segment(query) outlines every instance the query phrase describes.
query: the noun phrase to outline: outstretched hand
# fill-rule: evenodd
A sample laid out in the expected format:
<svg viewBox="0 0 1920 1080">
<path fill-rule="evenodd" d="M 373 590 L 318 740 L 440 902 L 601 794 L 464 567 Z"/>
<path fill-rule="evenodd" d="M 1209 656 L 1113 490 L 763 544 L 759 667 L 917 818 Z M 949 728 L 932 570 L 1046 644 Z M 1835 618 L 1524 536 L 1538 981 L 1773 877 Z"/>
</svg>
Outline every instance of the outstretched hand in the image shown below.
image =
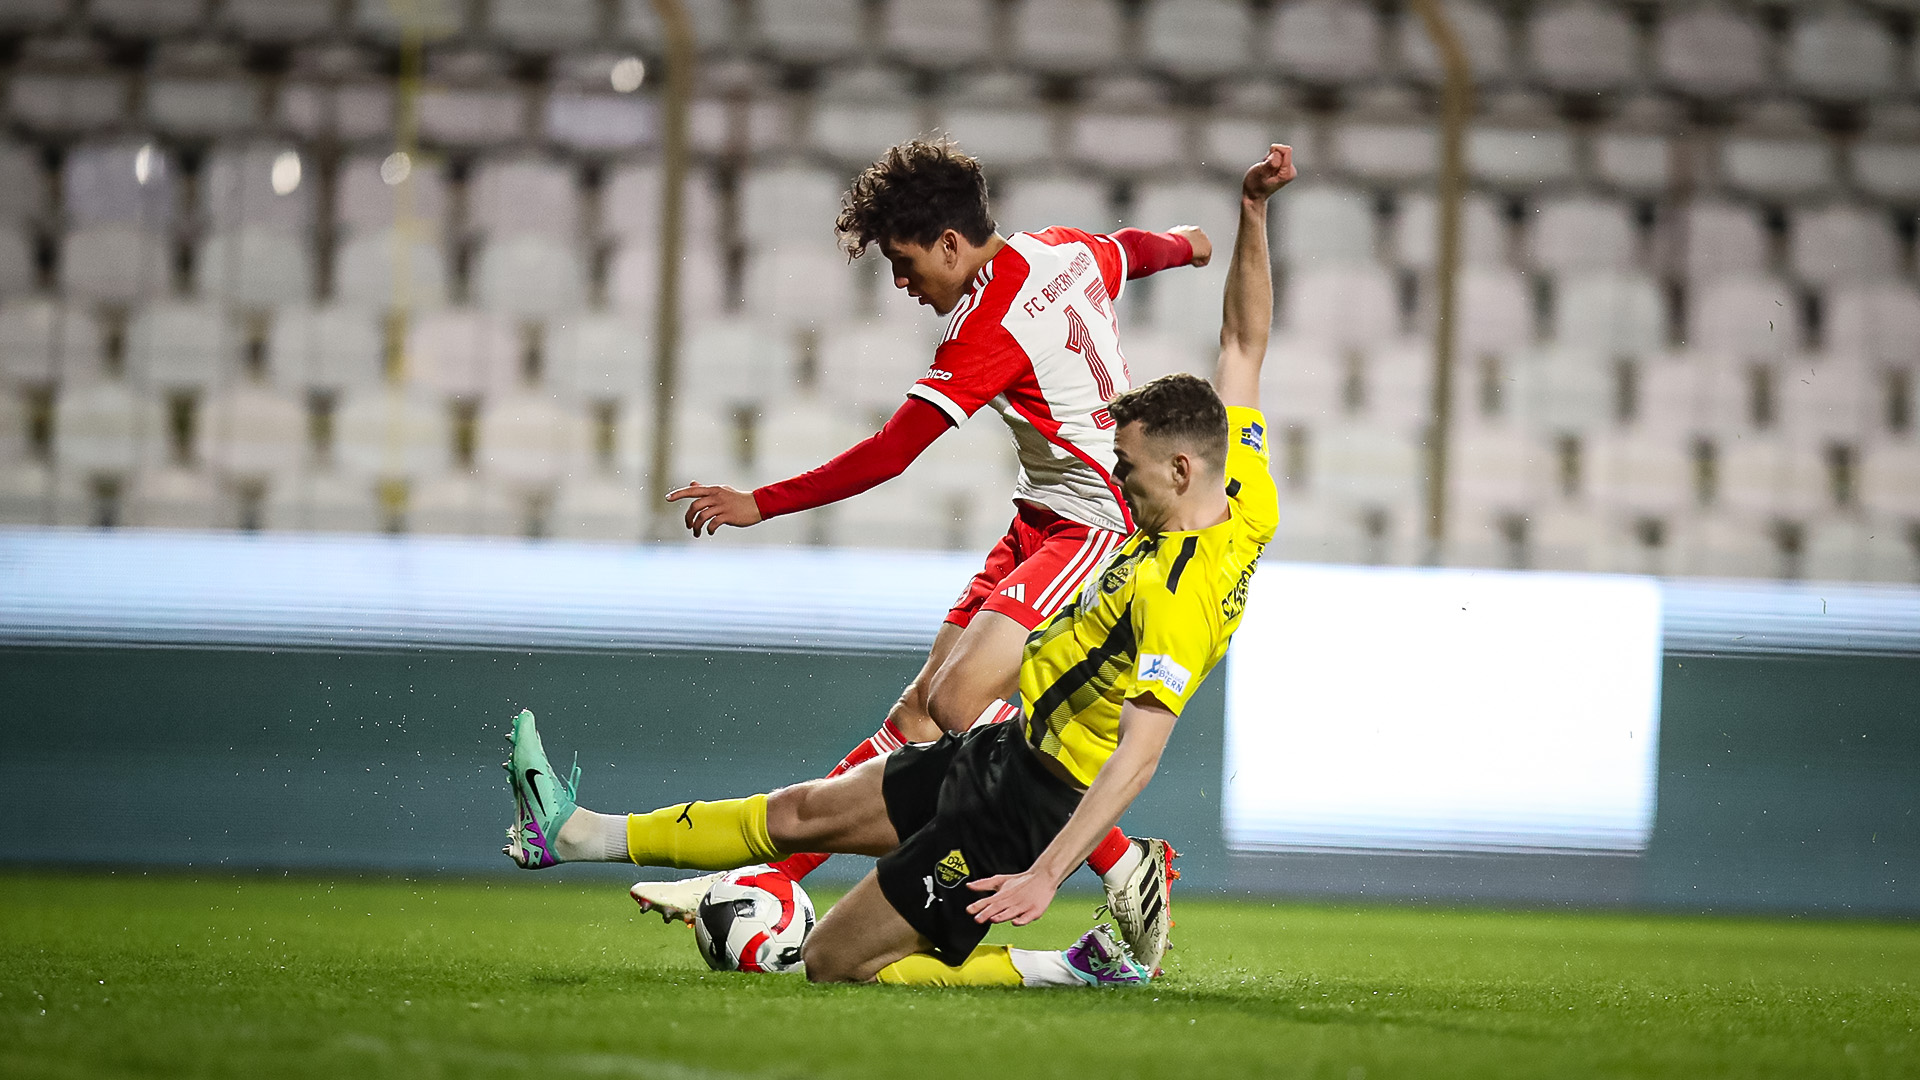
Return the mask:
<svg viewBox="0 0 1920 1080">
<path fill-rule="evenodd" d="M 1255 200 L 1264 200 L 1297 177 L 1298 173 L 1293 163 L 1291 147 L 1283 144 L 1272 144 L 1265 158 L 1251 167 L 1246 173 L 1243 183 L 1243 196 Z"/>
<path fill-rule="evenodd" d="M 970 889 L 993 894 L 971 903 L 967 910 L 980 923 L 1012 922 L 1015 926 L 1024 926 L 1041 917 L 1047 909 L 1057 890 L 1057 883 L 1051 883 L 1033 869 L 1014 875 L 996 875 L 967 883 Z"/>
<path fill-rule="evenodd" d="M 695 536 L 712 534 L 722 525 L 745 527 L 759 523 L 763 519 L 753 495 L 725 485 L 707 485 L 694 482 L 667 494 L 667 501 L 691 500 L 683 521 Z"/>
</svg>

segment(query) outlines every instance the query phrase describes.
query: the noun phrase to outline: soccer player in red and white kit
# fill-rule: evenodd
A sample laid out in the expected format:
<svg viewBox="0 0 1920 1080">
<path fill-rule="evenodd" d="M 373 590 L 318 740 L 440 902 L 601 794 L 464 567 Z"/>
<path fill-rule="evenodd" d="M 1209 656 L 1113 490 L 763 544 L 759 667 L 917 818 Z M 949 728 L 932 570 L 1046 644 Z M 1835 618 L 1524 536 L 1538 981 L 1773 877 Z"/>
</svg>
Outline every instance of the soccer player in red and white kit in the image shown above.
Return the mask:
<svg viewBox="0 0 1920 1080">
<path fill-rule="evenodd" d="M 995 230 L 980 164 L 944 139 L 908 141 L 891 149 L 853 181 L 835 228 L 852 258 L 874 244 L 891 265 L 895 285 L 949 321 L 931 365 L 881 431 L 815 470 L 750 492 L 693 482 L 667 496 L 688 503 L 684 522 L 697 536 L 847 499 L 900 474 L 934 439 L 988 406 L 1011 428 L 1021 465 L 1012 524 L 938 630 L 928 657 L 878 732 L 853 749 L 830 776 L 904 745 L 1020 714 L 1011 705 L 1026 636 L 1064 603 L 1134 527 L 1113 475 L 1113 423 L 1105 404 L 1132 385 L 1119 342 L 1116 305 L 1127 281 L 1174 267 L 1207 264 L 1211 243 L 1196 225 L 1158 233 L 1127 228 L 1108 236 L 1061 227 L 1003 237 Z M 1128 839 L 1116 827 L 1087 860 L 1106 885 L 1110 909 L 1140 963 L 1155 971 L 1167 940 L 1173 850 L 1161 839 Z M 706 881 L 637 883 L 634 899 L 670 917 L 690 918 Z M 798 880 L 827 856 L 803 853 L 775 866 Z"/>
</svg>

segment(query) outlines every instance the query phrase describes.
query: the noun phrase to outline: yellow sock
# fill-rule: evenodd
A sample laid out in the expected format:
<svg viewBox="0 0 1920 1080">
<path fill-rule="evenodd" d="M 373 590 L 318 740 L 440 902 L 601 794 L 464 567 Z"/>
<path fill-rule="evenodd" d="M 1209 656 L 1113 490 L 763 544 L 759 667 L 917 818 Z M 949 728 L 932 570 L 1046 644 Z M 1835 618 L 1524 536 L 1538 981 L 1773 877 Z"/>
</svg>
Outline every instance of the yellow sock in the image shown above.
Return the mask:
<svg viewBox="0 0 1920 1080">
<path fill-rule="evenodd" d="M 701 870 L 725 870 L 761 862 L 777 861 L 786 855 L 773 844 L 768 831 L 767 795 L 760 794 L 741 799 L 678 804 L 648 813 L 627 816 L 628 856 L 635 864 Z"/>
<path fill-rule="evenodd" d="M 983 945 L 978 947 L 957 967 L 951 967 L 932 955 L 925 953 L 912 954 L 883 968 L 876 976 L 878 982 L 891 985 L 942 986 L 1021 986 L 1024 979 L 1012 962 L 1009 947 L 1001 945 Z"/>
</svg>

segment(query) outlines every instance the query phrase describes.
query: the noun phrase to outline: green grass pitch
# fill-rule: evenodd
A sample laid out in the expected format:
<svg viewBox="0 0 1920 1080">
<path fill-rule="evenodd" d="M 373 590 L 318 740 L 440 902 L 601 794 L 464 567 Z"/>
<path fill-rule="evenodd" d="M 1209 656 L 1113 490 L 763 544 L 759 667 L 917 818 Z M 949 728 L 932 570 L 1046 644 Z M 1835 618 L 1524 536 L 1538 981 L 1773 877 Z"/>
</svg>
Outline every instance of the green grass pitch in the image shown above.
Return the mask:
<svg viewBox="0 0 1920 1080">
<path fill-rule="evenodd" d="M 685 929 L 637 912 L 618 885 L 527 877 L 489 881 L 154 876 L 0 874 L 0 1076 L 619 1077 L 695 1080 L 736 1077 L 1318 1077 L 1333 1080 L 1392 1077 L 1920 1077 L 1920 926 L 1177 900 L 1176 950 L 1157 985 L 1133 992 L 813 988 L 797 977 L 722 975 L 704 971 Z M 1064 945 L 1091 921 L 1087 897 L 1064 897 L 1042 923 L 997 938 L 1033 946 Z"/>
</svg>

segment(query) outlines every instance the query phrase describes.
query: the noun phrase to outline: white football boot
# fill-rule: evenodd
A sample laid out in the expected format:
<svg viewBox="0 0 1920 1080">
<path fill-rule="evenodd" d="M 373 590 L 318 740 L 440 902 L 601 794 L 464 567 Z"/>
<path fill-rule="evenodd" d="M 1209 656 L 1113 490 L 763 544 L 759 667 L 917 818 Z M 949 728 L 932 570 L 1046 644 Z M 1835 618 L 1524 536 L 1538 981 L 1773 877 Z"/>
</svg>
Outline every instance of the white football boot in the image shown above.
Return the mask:
<svg viewBox="0 0 1920 1080">
<path fill-rule="evenodd" d="M 1106 906 L 1134 960 L 1153 976 L 1161 973 L 1161 961 L 1168 946 L 1171 927 L 1171 884 L 1180 874 L 1171 866 L 1178 853 L 1163 839 L 1129 837 L 1143 849 L 1143 858 L 1121 886 L 1106 886 Z"/>
<path fill-rule="evenodd" d="M 712 886 L 724 876 L 721 871 L 678 880 L 637 882 L 630 889 L 630 895 L 643 911 L 654 911 L 661 914 L 664 922 L 678 920 L 690 926 L 694 923 L 699 906 Z"/>
</svg>

